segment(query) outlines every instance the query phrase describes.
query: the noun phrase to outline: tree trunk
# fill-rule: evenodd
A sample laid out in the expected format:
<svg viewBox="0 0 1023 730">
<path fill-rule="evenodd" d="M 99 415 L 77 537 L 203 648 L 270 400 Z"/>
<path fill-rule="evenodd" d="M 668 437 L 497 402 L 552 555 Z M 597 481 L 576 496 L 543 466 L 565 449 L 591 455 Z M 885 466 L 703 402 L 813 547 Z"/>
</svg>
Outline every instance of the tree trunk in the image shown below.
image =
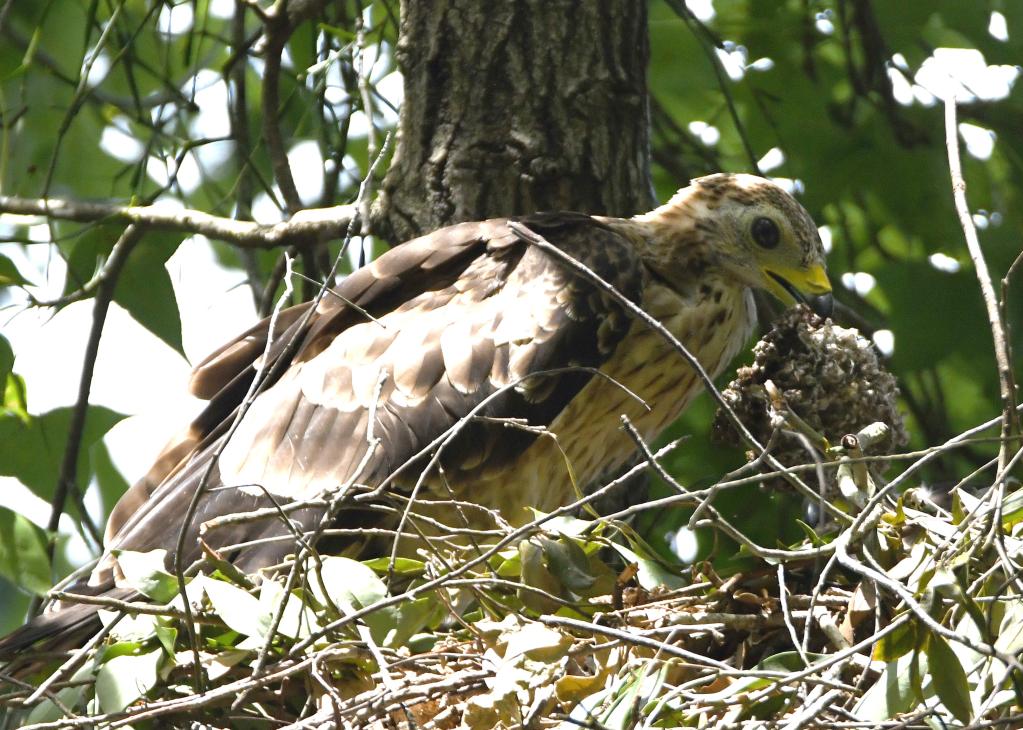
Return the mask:
<svg viewBox="0 0 1023 730">
<path fill-rule="evenodd" d="M 454 222 L 548 210 L 566 209 L 625 216 L 651 208 L 653 197 L 649 172 L 648 110 L 645 74 L 649 55 L 645 2 L 636 0 L 403 0 L 397 58 L 404 76 L 405 97 L 400 116 L 397 147 L 374 210 L 373 229 L 394 243 Z"/>
</svg>

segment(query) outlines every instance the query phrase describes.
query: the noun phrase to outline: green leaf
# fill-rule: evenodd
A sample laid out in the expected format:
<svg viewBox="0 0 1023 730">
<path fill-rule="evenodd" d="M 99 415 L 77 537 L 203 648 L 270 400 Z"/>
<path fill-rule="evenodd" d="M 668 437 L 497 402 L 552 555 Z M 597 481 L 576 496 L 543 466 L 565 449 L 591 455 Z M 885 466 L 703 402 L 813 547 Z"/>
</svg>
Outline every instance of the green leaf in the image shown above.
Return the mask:
<svg viewBox="0 0 1023 730">
<path fill-rule="evenodd" d="M 8 411 L 0 414 L 0 442 L 4 447 L 0 454 L 0 475 L 14 476 L 40 497 L 48 501 L 52 498 L 59 474 L 60 465 L 66 445 L 72 408 L 61 408 L 36 416 L 11 411 L 8 400 Z M 89 406 L 78 460 L 77 483 L 84 486 L 90 481 L 92 473 L 89 457 L 89 448 L 125 416 L 102 406 Z M 11 391 L 12 374 L 8 379 L 8 396 Z"/>
<path fill-rule="evenodd" d="M 551 573 L 543 561 L 543 550 L 531 540 L 524 540 L 519 543 L 519 549 L 521 569 L 520 576 L 521 581 L 524 585 L 557 596 L 561 593 L 561 586 L 559 582 Z M 539 613 L 546 613 L 555 611 L 561 604 L 537 592 L 522 588 L 517 591 L 517 595 L 525 606 Z"/>
<path fill-rule="evenodd" d="M 27 399 L 27 393 L 24 378 L 12 372 L 8 372 L 4 385 L 4 394 L 3 406 L 5 411 L 4 416 L 13 416 L 23 424 L 27 424 L 32 420 L 28 412 Z"/>
<path fill-rule="evenodd" d="M 539 539 L 546 558 L 549 571 L 563 586 L 574 593 L 578 593 L 588 589 L 596 582 L 596 577 L 589 569 L 589 558 L 580 546 L 570 537 L 563 537 L 557 540 L 553 540 L 540 535 Z"/>
<path fill-rule="evenodd" d="M 955 490 L 953 494 L 952 507 L 952 523 L 956 525 L 960 524 L 966 518 L 966 510 L 964 510 L 963 503 L 960 494 L 960 490 Z"/>
<path fill-rule="evenodd" d="M 62 245 L 62 249 L 65 253 L 66 273 L 63 293 L 65 297 L 79 290 L 96 276 L 112 249 L 113 245 L 124 228 L 111 224 L 100 224 L 88 228 L 74 239 L 70 246 Z"/>
<path fill-rule="evenodd" d="M 653 672 L 636 671 L 626 682 L 619 686 L 610 711 L 600 719 L 600 727 L 619 730 L 627 730 L 638 726 L 640 718 L 636 716 L 643 707 L 644 701 L 658 696 L 670 670 L 669 666 L 666 662 Z"/>
<path fill-rule="evenodd" d="M 142 640 L 124 639 L 114 637 L 119 639 L 115 643 L 103 645 L 99 651 L 97 661 L 101 664 L 117 657 L 128 655 L 137 654 L 142 645 Z M 101 611 L 100 614 L 105 614 L 102 619 L 107 622 L 116 618 L 118 614 L 117 612 Z M 156 618 L 152 617 L 147 616 L 147 618 Z"/>
<path fill-rule="evenodd" d="M 440 637 L 436 633 L 426 633 L 416 634 L 412 636 L 406 641 L 405 645 L 413 655 L 426 653 L 432 650 L 439 640 Z"/>
<path fill-rule="evenodd" d="M 158 624 L 155 630 L 156 636 L 164 650 L 169 656 L 173 657 L 175 653 L 175 645 L 177 640 L 178 632 L 176 628 L 160 625 Z"/>
<path fill-rule="evenodd" d="M 112 299 L 128 311 L 135 320 L 177 351 L 182 354 L 180 318 L 171 281 L 165 265 L 182 240 L 181 234 L 150 231 L 131 252 L 120 274 Z M 64 292 L 65 296 L 79 289 L 92 279 L 106 261 L 121 230 L 120 226 L 100 225 L 85 231 L 72 245 L 67 256 L 67 275 Z"/>
<path fill-rule="evenodd" d="M 0 507 L 0 574 L 25 590 L 37 595 L 44 595 L 52 584 L 50 564 L 47 554 L 47 542 L 46 532 L 24 517 L 6 508 Z"/>
<path fill-rule="evenodd" d="M 594 522 L 567 515 L 560 515 L 550 519 L 543 523 L 542 528 L 545 532 L 554 533 L 578 537 L 588 532 L 592 534 L 600 534 L 602 525 Z M 538 520 L 548 514 L 530 507 L 534 520 Z"/>
<path fill-rule="evenodd" d="M 1003 528 L 1007 531 L 1017 524 L 1023 521 L 1023 489 L 1019 489 L 1006 496 L 1002 504 L 1002 522 Z"/>
<path fill-rule="evenodd" d="M 160 602 L 170 601 L 178 592 L 177 579 L 165 570 L 167 549 L 155 549 L 145 553 L 121 550 L 113 550 L 114 554 L 129 586 L 155 601 Z"/>
<path fill-rule="evenodd" d="M 171 280 L 165 266 L 166 262 L 175 251 L 183 238 L 180 234 L 149 232 L 130 254 L 114 292 L 114 300 L 128 311 L 135 320 L 178 352 L 183 354 L 180 317 Z"/>
<path fill-rule="evenodd" d="M 232 629 L 243 635 L 263 639 L 267 634 L 273 617 L 260 604 L 259 600 L 244 590 L 228 582 L 209 578 L 204 584 L 204 589 L 216 614 Z"/>
<path fill-rule="evenodd" d="M 155 637 L 158 623 L 158 617 L 150 614 L 125 615 L 118 611 L 99 610 L 99 616 L 106 627 L 119 616 L 121 617 L 110 631 L 110 636 L 124 645 L 131 643 L 133 651 L 151 638 Z M 109 646 L 106 651 L 110 651 Z"/>
<path fill-rule="evenodd" d="M 335 556 L 324 557 L 319 572 L 320 581 L 314 578 L 310 580 L 313 593 L 321 603 L 328 604 L 340 599 L 358 609 L 366 607 L 383 599 L 387 594 L 386 586 L 371 568 L 360 562 L 347 558 Z"/>
<path fill-rule="evenodd" d="M 919 705 L 919 696 L 913 685 L 913 675 L 926 670 L 927 658 L 916 651 L 904 655 L 894 662 L 889 662 L 879 678 L 862 696 L 853 708 L 853 713 L 857 719 L 869 722 L 882 722 L 893 718 Z M 920 668 L 914 670 L 914 664 Z"/>
<path fill-rule="evenodd" d="M 882 637 L 874 647 L 872 658 L 876 660 L 891 663 L 918 647 L 917 624 L 913 621 L 907 621 L 890 633 Z"/>
<path fill-rule="evenodd" d="M 318 23 L 317 27 L 322 31 L 337 38 L 346 43 L 350 43 L 355 41 L 357 37 L 355 33 L 342 27 L 332 25 L 325 23 Z"/>
<path fill-rule="evenodd" d="M 489 562 L 490 566 L 500 578 L 516 578 L 520 575 L 522 567 L 520 552 L 518 548 L 504 550 L 491 557 Z"/>
<path fill-rule="evenodd" d="M 7 339 L 0 335 L 0 384 L 6 384 L 8 375 L 12 372 L 14 361 L 14 356 L 13 351 Z"/>
<path fill-rule="evenodd" d="M 446 607 L 441 602 L 429 597 L 425 597 L 416 599 L 403 601 L 393 608 L 394 625 L 385 636 L 381 643 L 390 647 L 399 647 L 406 646 L 411 637 L 417 633 L 424 627 L 430 624 L 438 623 L 446 613 Z"/>
<path fill-rule="evenodd" d="M 310 583 L 313 594 L 322 605 L 336 607 L 343 613 L 368 607 L 384 599 L 387 594 L 386 586 L 372 569 L 360 562 L 345 557 L 331 556 L 323 559 L 319 571 L 319 580 L 314 576 L 310 576 Z M 365 616 L 365 623 L 369 626 L 373 639 L 379 643 L 384 641 L 390 631 L 396 627 L 396 613 L 392 607 L 376 611 Z"/>
<path fill-rule="evenodd" d="M 317 62 L 316 40 L 317 36 L 316 30 L 310 25 L 303 25 L 289 38 L 288 48 L 296 68 L 303 76 L 308 69 Z"/>
<path fill-rule="evenodd" d="M 20 273 L 12 261 L 4 255 L 0 254 L 0 287 L 15 286 L 21 286 L 30 283 Z"/>
<path fill-rule="evenodd" d="M 1004 607 L 1005 613 L 1000 622 L 996 641 L 994 645 L 997 650 L 1005 653 L 1018 654 L 1023 647 L 1023 606 L 1019 600 L 1005 602 Z"/>
<path fill-rule="evenodd" d="M 973 710 L 970 697 L 970 690 L 966 674 L 958 657 L 942 636 L 932 633 L 925 648 L 931 669 L 931 679 L 937 696 L 957 720 L 966 725 L 971 721 Z"/>
<path fill-rule="evenodd" d="M 645 557 L 622 545 L 613 542 L 612 547 L 630 562 L 637 563 L 639 570 L 637 576 L 638 581 L 644 588 L 652 589 L 658 586 L 665 586 L 671 589 L 681 588 L 687 585 L 687 581 L 680 575 L 668 569 L 657 560 L 651 557 Z"/>
<path fill-rule="evenodd" d="M 411 576 L 424 574 L 426 564 L 423 561 L 409 558 L 397 557 L 394 561 L 393 570 L 391 566 L 391 560 L 388 556 L 362 561 L 362 563 L 379 574 L 385 575 L 391 573 L 401 576 Z"/>
<path fill-rule="evenodd" d="M 158 648 L 141 655 L 129 654 L 115 657 L 104 663 L 100 668 L 96 678 L 95 691 L 102 712 L 120 712 L 143 696 L 157 684 L 158 670 L 162 657 L 162 650 Z"/>
<path fill-rule="evenodd" d="M 285 594 L 284 587 L 275 579 L 266 579 L 260 584 L 259 599 L 261 611 L 269 615 L 271 624 L 274 617 L 280 609 L 281 603 L 286 600 L 286 604 L 277 628 L 277 633 L 290 638 L 305 638 L 313 631 L 320 628 L 320 624 L 311 608 L 307 606 L 293 593 Z"/>
<path fill-rule="evenodd" d="M 820 537 L 815 529 L 803 520 L 797 519 L 796 523 L 800 528 L 813 547 L 820 547 L 828 543 Z"/>
</svg>

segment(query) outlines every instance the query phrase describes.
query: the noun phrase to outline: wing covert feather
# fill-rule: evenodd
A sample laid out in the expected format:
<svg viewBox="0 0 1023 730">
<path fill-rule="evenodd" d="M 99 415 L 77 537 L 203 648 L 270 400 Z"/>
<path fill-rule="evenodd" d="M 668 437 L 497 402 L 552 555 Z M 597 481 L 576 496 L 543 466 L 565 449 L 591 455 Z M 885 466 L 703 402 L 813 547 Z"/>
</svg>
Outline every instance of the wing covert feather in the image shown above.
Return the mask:
<svg viewBox="0 0 1023 730">
<path fill-rule="evenodd" d="M 503 220 L 454 226 L 398 246 L 341 282 L 338 297 L 326 297 L 312 313 L 306 304 L 287 310 L 282 329 L 294 342 L 275 344 L 268 364 L 274 371 L 272 382 L 255 400 L 214 467 L 213 490 L 203 495 L 191 531 L 212 517 L 271 505 L 263 490 L 282 502 L 313 498 L 353 479 L 374 486 L 489 398 L 479 415 L 520 419 L 532 425 L 547 426 L 592 376 L 588 372 L 541 373 L 574 365 L 600 367 L 626 332 L 630 321 L 617 304 L 542 251 L 518 240 Z M 261 323 L 210 356 L 198 367 L 192 389 L 212 400 L 190 431 L 191 454 L 183 454 L 179 443 L 174 468 L 136 493 L 130 509 L 118 515 L 110 547 L 139 550 L 173 546 L 180 523 L 168 525 L 170 515 L 181 516 L 241 399 L 239 384 L 251 382 L 253 366 L 266 344 L 266 323 Z M 586 264 L 636 302 L 640 300 L 645 273 L 631 242 L 586 215 L 550 214 L 523 218 L 523 223 Z M 536 435 L 476 419 L 444 449 L 442 464 L 454 476 L 499 469 L 527 448 Z M 237 525 L 205 535 L 206 543 L 216 548 L 288 532 L 275 520 Z M 277 562 L 294 548 L 287 540 L 244 549 L 231 556 L 247 570 Z M 289 515 L 308 530 L 319 519 L 316 508 Z M 367 458 L 370 410 L 381 445 Z M 377 319 L 371 322 L 344 302 L 353 301 Z M 195 539 L 187 538 L 188 561 L 198 556 Z"/>
</svg>

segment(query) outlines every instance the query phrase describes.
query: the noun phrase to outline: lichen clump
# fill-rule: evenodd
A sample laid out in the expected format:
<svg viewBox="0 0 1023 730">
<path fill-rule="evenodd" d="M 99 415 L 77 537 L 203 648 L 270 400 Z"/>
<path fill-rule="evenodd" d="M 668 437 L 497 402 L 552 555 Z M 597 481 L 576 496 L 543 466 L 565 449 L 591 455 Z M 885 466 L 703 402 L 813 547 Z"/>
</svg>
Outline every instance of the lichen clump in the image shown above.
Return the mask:
<svg viewBox="0 0 1023 730">
<path fill-rule="evenodd" d="M 763 443 L 767 443 L 772 431 L 769 397 L 764 388 L 765 381 L 772 381 L 790 410 L 835 445 L 844 434 L 854 433 L 874 422 L 883 422 L 890 428 L 891 439 L 873 448 L 874 453 L 890 453 L 906 445 L 908 438 L 903 419 L 897 407 L 898 388 L 895 378 L 884 368 L 872 344 L 856 330 L 840 327 L 815 315 L 807 307 L 801 306 L 782 314 L 771 330 L 754 347 L 755 362 L 738 370 L 736 378 L 723 391 L 724 398 L 755 437 Z M 806 463 L 810 456 L 796 439 L 783 438 L 774 453 L 784 464 Z M 741 445 L 739 436 L 724 412 L 719 409 L 713 427 L 715 437 L 724 443 Z"/>
</svg>

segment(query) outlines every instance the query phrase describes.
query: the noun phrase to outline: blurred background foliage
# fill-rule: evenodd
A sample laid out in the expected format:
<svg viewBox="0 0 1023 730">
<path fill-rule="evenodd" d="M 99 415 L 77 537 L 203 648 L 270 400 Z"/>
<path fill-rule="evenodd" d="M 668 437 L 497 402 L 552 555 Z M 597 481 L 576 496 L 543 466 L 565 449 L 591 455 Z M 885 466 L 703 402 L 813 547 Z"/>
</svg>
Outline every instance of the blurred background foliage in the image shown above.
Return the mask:
<svg viewBox="0 0 1023 730">
<path fill-rule="evenodd" d="M 888 2 L 863 0 L 651 0 L 649 80 L 655 186 L 662 200 L 690 178 L 713 171 L 762 171 L 795 191 L 823 229 L 842 319 L 872 336 L 900 380 L 913 448 L 936 445 L 1000 411 L 990 328 L 951 200 L 941 97 L 957 94 L 969 201 L 995 279 L 1005 276 L 1021 251 L 1023 171 L 1023 98 L 1016 65 L 1023 57 L 1023 4 L 1017 0 Z M 0 9 L 0 194 L 158 204 L 263 221 L 280 220 L 283 207 L 262 133 L 260 30 L 252 5 L 221 0 L 187 2 L 14 0 Z M 394 62 L 398 2 L 331 3 L 328 18 L 302 24 L 286 45 L 278 110 L 303 204 L 312 207 L 352 201 L 373 149 L 395 124 L 402 83 Z M 0 328 L 37 303 L 71 306 L 92 294 L 91 285 L 120 230 L 110 225 L 50 221 L 0 215 Z M 53 493 L 69 425 L 69 408 L 38 412 L 18 361 L 18 339 L 0 337 L 0 381 L 6 384 L 0 423 L 0 472 L 48 502 Z M 148 331 L 183 354 L 183 327 L 203 325 L 183 320 L 166 263 L 185 236 L 166 233 L 131 256 L 114 300 Z M 46 536 L 14 507 L 1 511 L 0 572 L 13 588 L 0 593 L 0 631 L 21 623 L 27 598 L 88 553 L 59 550 L 52 571 L 46 563 Z M 106 511 L 136 474 L 121 474 L 102 437 L 123 415 L 96 404 L 89 411 L 77 478 L 93 495 L 70 500 L 73 539 L 93 547 Z M 798 537 L 802 505 L 792 497 L 751 489 L 728 492 L 716 504 L 756 541 L 766 546 Z M 670 459 L 671 470 L 686 485 L 708 484 L 744 458 L 709 441 L 712 406 L 704 397 L 669 434 L 692 436 Z M 212 241 L 216 262 L 249 284 L 253 309 L 265 312 L 281 289 L 282 252 L 242 250 Z M 973 448 L 937 462 L 926 477 L 939 492 L 988 462 L 995 451 Z M 667 551 L 686 514 L 666 512 L 642 525 L 651 541 Z M 703 536 L 698 556 L 716 558 L 722 572 L 736 567 L 732 547 Z M 1023 284 L 1010 280 L 1006 304 L 1010 324 L 1019 323 Z M 81 352 L 56 352 L 68 379 L 78 381 Z M 302 273 L 316 281 L 325 271 L 329 256 L 302 258 Z M 1016 325 L 1011 338 L 1018 352 L 1023 329 Z M 345 263 L 358 266 L 360 246 Z"/>
</svg>

